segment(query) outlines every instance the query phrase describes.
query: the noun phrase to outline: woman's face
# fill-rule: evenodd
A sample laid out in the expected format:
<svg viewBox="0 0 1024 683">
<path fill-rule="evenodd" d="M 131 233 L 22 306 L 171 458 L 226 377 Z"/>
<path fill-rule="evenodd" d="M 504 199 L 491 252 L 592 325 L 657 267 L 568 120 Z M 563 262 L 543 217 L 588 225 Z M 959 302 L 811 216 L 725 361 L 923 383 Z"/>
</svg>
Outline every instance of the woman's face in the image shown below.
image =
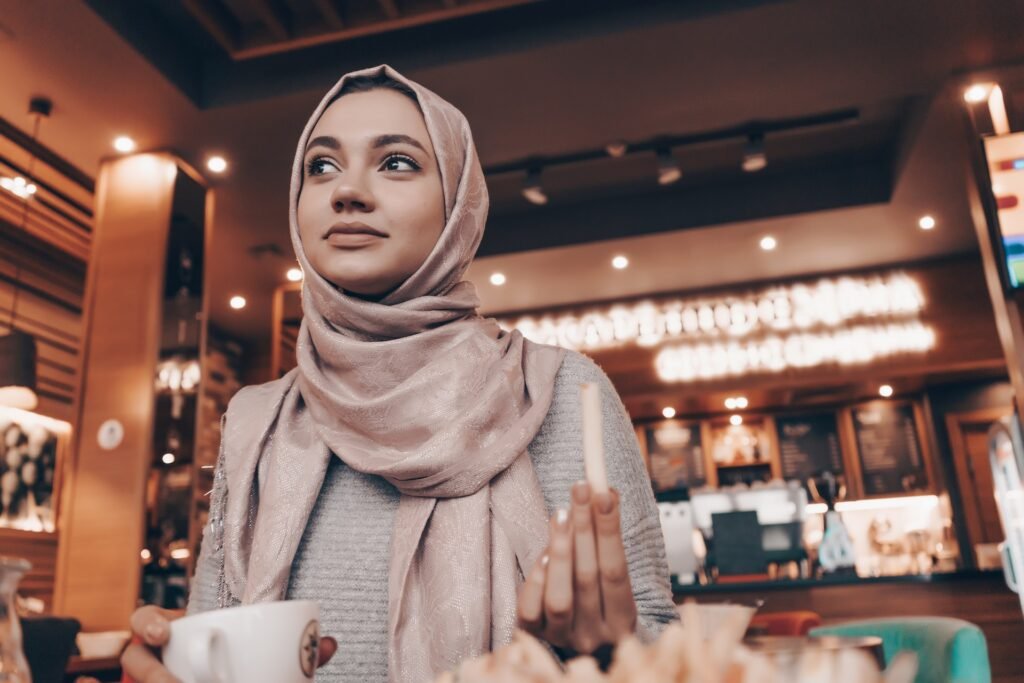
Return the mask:
<svg viewBox="0 0 1024 683">
<path fill-rule="evenodd" d="M 311 133 L 305 153 L 303 179 L 297 209 L 299 236 L 310 266 L 340 289 L 363 297 L 380 298 L 396 288 L 419 268 L 435 245 L 444 227 L 444 200 L 440 174 L 422 114 L 416 104 L 403 94 L 387 88 L 344 95 L 328 107 Z"/>
</svg>

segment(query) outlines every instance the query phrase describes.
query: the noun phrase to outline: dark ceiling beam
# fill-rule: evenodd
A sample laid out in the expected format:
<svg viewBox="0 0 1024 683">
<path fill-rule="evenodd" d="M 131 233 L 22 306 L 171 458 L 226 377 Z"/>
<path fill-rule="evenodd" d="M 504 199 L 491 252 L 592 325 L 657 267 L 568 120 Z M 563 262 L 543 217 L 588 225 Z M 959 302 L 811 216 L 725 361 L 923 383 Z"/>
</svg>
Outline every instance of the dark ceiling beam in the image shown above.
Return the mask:
<svg viewBox="0 0 1024 683">
<path fill-rule="evenodd" d="M 249 0 L 261 21 L 273 34 L 278 40 L 288 40 L 291 35 L 290 25 L 291 21 L 287 8 L 271 0 Z"/>
<path fill-rule="evenodd" d="M 401 15 L 395 0 L 377 0 L 377 2 L 389 19 L 396 19 Z"/>
<path fill-rule="evenodd" d="M 442 0 L 443 6 L 448 9 L 454 9 L 457 5 L 457 0 Z"/>
<path fill-rule="evenodd" d="M 555 200 L 543 207 L 526 207 L 521 211 L 491 216 L 477 255 L 481 257 L 653 234 L 691 228 L 703 227 L 889 202 L 893 189 L 892 161 L 895 150 L 883 145 L 864 158 L 832 156 L 813 166 L 754 174 L 743 174 L 731 181 L 678 187 L 668 191 L 657 189 L 626 196 L 613 196 L 591 199 L 581 203 L 560 203 Z M 638 222 L 638 211 L 642 211 L 642 220 Z"/>
<path fill-rule="evenodd" d="M 336 30 L 342 29 L 345 24 L 339 9 L 336 5 L 335 0 L 313 0 L 313 3 L 330 28 Z"/>
<path fill-rule="evenodd" d="M 238 40 L 240 28 L 238 20 L 221 0 L 183 0 L 183 6 L 217 42 L 228 54 L 233 54 L 238 47 Z"/>
</svg>

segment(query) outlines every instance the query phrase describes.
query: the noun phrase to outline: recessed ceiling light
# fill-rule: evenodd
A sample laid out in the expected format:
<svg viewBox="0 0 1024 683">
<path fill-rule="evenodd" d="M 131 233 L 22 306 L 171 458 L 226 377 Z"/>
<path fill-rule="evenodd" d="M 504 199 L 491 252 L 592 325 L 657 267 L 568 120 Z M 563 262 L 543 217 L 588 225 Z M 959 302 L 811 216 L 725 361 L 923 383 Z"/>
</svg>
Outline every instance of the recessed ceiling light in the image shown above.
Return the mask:
<svg viewBox="0 0 1024 683">
<path fill-rule="evenodd" d="M 739 426 L 743 424 L 743 417 L 737 414 L 733 414 L 729 420 L 731 425 L 735 426 Z"/>
<path fill-rule="evenodd" d="M 919 227 L 923 230 L 931 230 L 936 226 L 936 222 L 935 218 L 930 215 L 925 215 L 919 219 Z"/>
<path fill-rule="evenodd" d="M 238 310 L 242 309 L 246 306 L 247 302 L 245 298 L 241 296 L 234 296 L 230 298 L 229 304 L 233 309 Z"/>
<path fill-rule="evenodd" d="M 776 249 L 777 245 L 777 241 L 774 237 L 769 235 L 764 237 L 760 241 L 760 247 L 762 250 L 769 251 Z"/>
<path fill-rule="evenodd" d="M 501 286 L 505 284 L 507 280 L 506 276 L 502 273 L 496 272 L 490 275 L 490 283 L 495 286 Z"/>
<path fill-rule="evenodd" d="M 886 384 L 879 387 L 879 395 L 885 398 L 888 398 L 894 395 L 894 388 L 890 385 Z"/>
<path fill-rule="evenodd" d="M 303 274 L 301 269 L 296 267 L 288 269 L 286 276 L 289 281 L 293 282 L 297 282 L 303 280 Z"/>
<path fill-rule="evenodd" d="M 735 399 L 735 407 L 742 410 L 748 407 L 748 401 L 746 397 L 740 396 Z"/>
<path fill-rule="evenodd" d="M 128 153 L 133 152 L 136 148 L 136 144 L 133 139 L 127 136 L 119 136 L 114 140 L 113 145 L 116 151 L 123 153 Z"/>
<path fill-rule="evenodd" d="M 616 255 L 612 260 L 612 264 L 613 268 L 621 270 L 627 268 L 629 264 L 629 261 L 627 257 L 622 255 Z"/>
<path fill-rule="evenodd" d="M 733 410 L 737 408 L 736 399 L 733 397 L 727 397 L 724 402 L 725 407 L 729 410 Z"/>
<path fill-rule="evenodd" d="M 25 178 L 19 176 L 14 178 L 6 177 L 0 178 L 0 187 L 23 199 L 30 199 L 37 191 L 36 185 L 28 182 Z"/>
<path fill-rule="evenodd" d="M 162 462 L 165 464 L 173 464 L 175 461 L 175 454 L 167 452 L 162 457 Z"/>
<path fill-rule="evenodd" d="M 152 555 L 149 549 L 143 548 L 140 553 L 140 556 L 143 561 L 147 561 L 151 559 Z"/>
<path fill-rule="evenodd" d="M 964 95 L 964 99 L 970 103 L 979 103 L 983 101 L 987 98 L 991 88 L 991 84 L 975 84 L 966 89 Z"/>
<path fill-rule="evenodd" d="M 227 162 L 222 156 L 213 156 L 208 159 L 207 163 L 207 167 L 211 172 L 218 173 L 224 172 L 228 166 Z"/>
<path fill-rule="evenodd" d="M 676 411 L 673 407 L 670 406 L 663 408 L 662 413 L 663 417 L 667 419 L 673 419 L 676 415 Z"/>
</svg>

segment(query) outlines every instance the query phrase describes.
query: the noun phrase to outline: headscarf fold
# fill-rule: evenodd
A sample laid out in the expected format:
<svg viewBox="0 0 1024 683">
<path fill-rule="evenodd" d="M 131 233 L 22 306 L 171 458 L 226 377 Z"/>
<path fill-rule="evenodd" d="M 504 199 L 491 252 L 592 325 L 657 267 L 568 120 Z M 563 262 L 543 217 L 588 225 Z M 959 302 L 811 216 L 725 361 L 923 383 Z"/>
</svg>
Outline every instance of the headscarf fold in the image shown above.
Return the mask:
<svg viewBox="0 0 1024 683">
<path fill-rule="evenodd" d="M 488 208 L 487 191 L 468 123 L 456 107 L 385 65 L 345 75 L 324 97 L 301 134 L 291 175 L 290 228 L 294 250 L 305 274 L 302 291 L 303 319 L 296 345 L 298 367 L 279 380 L 241 391 L 229 406 L 222 446 L 228 493 L 225 512 L 225 575 L 228 594 L 244 603 L 285 599 L 292 564 L 332 456 L 361 473 L 383 477 L 401 492 L 390 543 L 389 606 L 389 679 L 396 683 L 428 681 L 462 661 L 508 642 L 515 626 L 516 589 L 547 543 L 546 509 L 527 449 L 548 412 L 563 350 L 529 343 L 517 332 L 508 333 L 476 314 L 479 302 L 473 285 L 463 279 L 482 237 Z M 348 296 L 314 271 L 303 252 L 296 219 L 305 146 L 318 119 L 350 77 L 384 74 L 414 90 L 438 162 L 444 194 L 446 223 L 434 249 L 414 274 L 378 303 Z"/>
</svg>

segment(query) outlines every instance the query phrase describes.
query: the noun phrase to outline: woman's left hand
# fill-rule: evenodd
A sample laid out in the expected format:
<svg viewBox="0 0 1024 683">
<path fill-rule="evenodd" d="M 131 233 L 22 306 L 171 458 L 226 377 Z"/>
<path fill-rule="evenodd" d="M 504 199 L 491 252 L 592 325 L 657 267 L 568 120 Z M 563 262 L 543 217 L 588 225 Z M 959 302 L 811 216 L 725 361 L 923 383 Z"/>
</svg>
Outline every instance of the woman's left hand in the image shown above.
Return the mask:
<svg viewBox="0 0 1024 683">
<path fill-rule="evenodd" d="M 557 647 L 570 649 L 588 655 L 604 645 L 613 644 L 636 631 L 637 611 L 632 591 L 621 531 L 618 493 L 613 489 L 607 493 L 592 495 L 588 482 L 579 482 L 573 486 L 571 509 L 559 511 L 552 519 L 548 548 L 527 577 L 519 595 L 518 608 L 520 627 Z"/>
</svg>

